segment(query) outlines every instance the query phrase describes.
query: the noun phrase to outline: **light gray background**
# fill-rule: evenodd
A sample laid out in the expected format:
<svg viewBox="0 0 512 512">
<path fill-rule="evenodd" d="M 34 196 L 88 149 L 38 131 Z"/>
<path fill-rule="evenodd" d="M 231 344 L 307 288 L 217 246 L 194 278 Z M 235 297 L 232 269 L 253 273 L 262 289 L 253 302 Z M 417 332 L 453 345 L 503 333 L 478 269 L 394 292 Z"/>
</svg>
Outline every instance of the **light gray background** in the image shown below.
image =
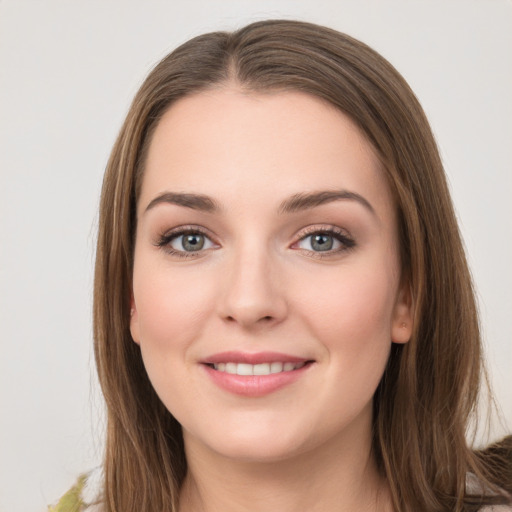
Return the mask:
<svg viewBox="0 0 512 512">
<path fill-rule="evenodd" d="M 133 94 L 152 65 L 178 44 L 204 31 L 237 28 L 250 21 L 272 17 L 296 18 L 324 24 L 358 37 L 382 53 L 401 71 L 418 95 L 432 123 L 449 176 L 478 291 L 489 362 L 496 393 L 508 423 L 512 426 L 512 269 L 512 177 L 512 2 L 505 0 L 416 0 L 248 1 L 135 1 L 0 0 L 0 335 L 0 512 L 42 510 L 63 493 L 79 473 L 100 463 L 103 425 L 102 406 L 95 379 L 91 348 L 91 290 L 98 196 L 105 162 Z M 491 433 L 494 438 L 505 431 L 498 428 Z"/>
</svg>

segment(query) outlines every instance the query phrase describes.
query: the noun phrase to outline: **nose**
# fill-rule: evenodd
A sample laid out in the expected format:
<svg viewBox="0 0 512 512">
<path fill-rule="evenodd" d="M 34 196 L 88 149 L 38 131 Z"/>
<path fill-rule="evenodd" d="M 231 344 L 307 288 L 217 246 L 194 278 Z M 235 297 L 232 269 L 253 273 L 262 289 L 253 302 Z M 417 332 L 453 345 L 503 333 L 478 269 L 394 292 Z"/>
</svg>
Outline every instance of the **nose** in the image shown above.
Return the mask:
<svg viewBox="0 0 512 512">
<path fill-rule="evenodd" d="M 246 251 L 245 254 L 234 255 L 230 265 L 223 278 L 224 282 L 223 293 L 218 303 L 218 310 L 223 321 L 237 324 L 245 329 L 252 329 L 280 324 L 287 315 L 288 308 L 284 290 L 281 281 L 278 270 L 272 260 L 271 256 L 263 251 Z"/>
</svg>

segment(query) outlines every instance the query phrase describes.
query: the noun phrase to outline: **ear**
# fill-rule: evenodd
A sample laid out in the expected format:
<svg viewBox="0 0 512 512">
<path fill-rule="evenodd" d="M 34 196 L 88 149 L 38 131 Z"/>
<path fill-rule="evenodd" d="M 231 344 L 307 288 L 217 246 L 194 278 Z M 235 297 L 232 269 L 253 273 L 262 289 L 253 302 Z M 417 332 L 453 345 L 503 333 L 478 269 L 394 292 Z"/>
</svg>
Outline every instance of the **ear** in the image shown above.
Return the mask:
<svg viewBox="0 0 512 512">
<path fill-rule="evenodd" d="M 397 299 L 394 307 L 391 331 L 391 338 L 392 342 L 402 344 L 406 343 L 410 340 L 413 330 L 414 312 L 414 302 L 412 290 L 408 282 L 405 282 L 401 287 L 397 295 Z"/>
<path fill-rule="evenodd" d="M 134 297 L 132 292 L 131 296 L 130 305 L 130 330 L 132 338 L 135 343 L 140 344 L 140 333 L 137 309 L 135 303 Z"/>
</svg>

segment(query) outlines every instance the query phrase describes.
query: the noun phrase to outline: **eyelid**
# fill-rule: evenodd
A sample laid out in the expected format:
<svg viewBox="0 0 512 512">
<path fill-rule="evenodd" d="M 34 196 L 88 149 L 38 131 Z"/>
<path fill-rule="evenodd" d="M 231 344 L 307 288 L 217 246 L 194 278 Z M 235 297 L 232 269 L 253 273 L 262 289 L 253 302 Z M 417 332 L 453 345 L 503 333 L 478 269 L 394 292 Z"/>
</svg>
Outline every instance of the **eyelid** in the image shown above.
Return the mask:
<svg viewBox="0 0 512 512">
<path fill-rule="evenodd" d="M 154 243 L 154 245 L 172 255 L 183 258 L 200 257 L 207 252 L 218 247 L 219 245 L 209 230 L 201 226 L 195 225 L 181 225 L 168 230 L 159 235 L 157 239 Z M 212 244 L 217 247 L 212 247 L 205 249 L 201 249 L 197 251 L 183 251 L 172 248 L 170 244 L 173 240 L 181 236 L 187 235 L 188 234 L 199 234 L 204 236 L 209 239 Z"/>
<path fill-rule="evenodd" d="M 311 225 L 301 230 L 296 236 L 296 240 L 290 247 L 294 249 L 303 251 L 316 258 L 323 258 L 335 256 L 352 249 L 356 246 L 355 240 L 350 233 L 346 230 L 334 225 Z M 297 246 L 298 244 L 308 237 L 315 234 L 323 234 L 332 236 L 341 243 L 342 247 L 334 250 L 320 251 L 314 251 L 298 247 Z"/>
<path fill-rule="evenodd" d="M 295 250 L 299 250 L 313 257 L 320 258 L 325 258 L 335 256 L 352 249 L 356 246 L 356 242 L 347 230 L 334 225 L 312 225 L 306 227 L 299 231 L 295 237 L 295 241 L 289 247 Z M 155 246 L 174 256 L 185 258 L 195 258 L 203 256 L 211 250 L 219 248 L 220 244 L 216 241 L 215 236 L 207 229 L 198 225 L 181 225 L 168 230 L 162 233 L 154 243 Z M 200 234 L 206 237 L 216 247 L 202 248 L 197 251 L 185 251 L 173 249 L 170 244 L 174 239 L 188 234 Z M 309 236 L 315 234 L 323 234 L 331 236 L 337 240 L 341 245 L 341 247 L 333 250 L 319 251 L 315 251 L 297 247 L 298 244 Z"/>
</svg>

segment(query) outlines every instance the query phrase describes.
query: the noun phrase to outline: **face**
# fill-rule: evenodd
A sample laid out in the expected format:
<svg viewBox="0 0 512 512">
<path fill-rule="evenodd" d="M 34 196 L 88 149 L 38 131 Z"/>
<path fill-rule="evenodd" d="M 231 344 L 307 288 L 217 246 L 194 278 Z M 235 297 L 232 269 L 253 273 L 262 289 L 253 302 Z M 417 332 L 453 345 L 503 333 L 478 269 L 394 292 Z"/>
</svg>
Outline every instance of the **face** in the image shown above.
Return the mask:
<svg viewBox="0 0 512 512">
<path fill-rule="evenodd" d="M 147 373 L 159 397 L 183 427 L 186 446 L 245 460 L 278 460 L 342 440 L 352 443 L 356 437 L 369 437 L 373 395 L 383 373 L 392 342 L 403 343 L 409 339 L 411 323 L 408 295 L 401 286 L 394 205 L 384 174 L 370 145 L 346 116 L 314 97 L 300 93 L 246 94 L 234 88 L 204 92 L 180 100 L 168 110 L 157 127 L 149 149 L 139 201 L 134 263 L 131 331 L 134 341 L 139 343 Z"/>
</svg>

